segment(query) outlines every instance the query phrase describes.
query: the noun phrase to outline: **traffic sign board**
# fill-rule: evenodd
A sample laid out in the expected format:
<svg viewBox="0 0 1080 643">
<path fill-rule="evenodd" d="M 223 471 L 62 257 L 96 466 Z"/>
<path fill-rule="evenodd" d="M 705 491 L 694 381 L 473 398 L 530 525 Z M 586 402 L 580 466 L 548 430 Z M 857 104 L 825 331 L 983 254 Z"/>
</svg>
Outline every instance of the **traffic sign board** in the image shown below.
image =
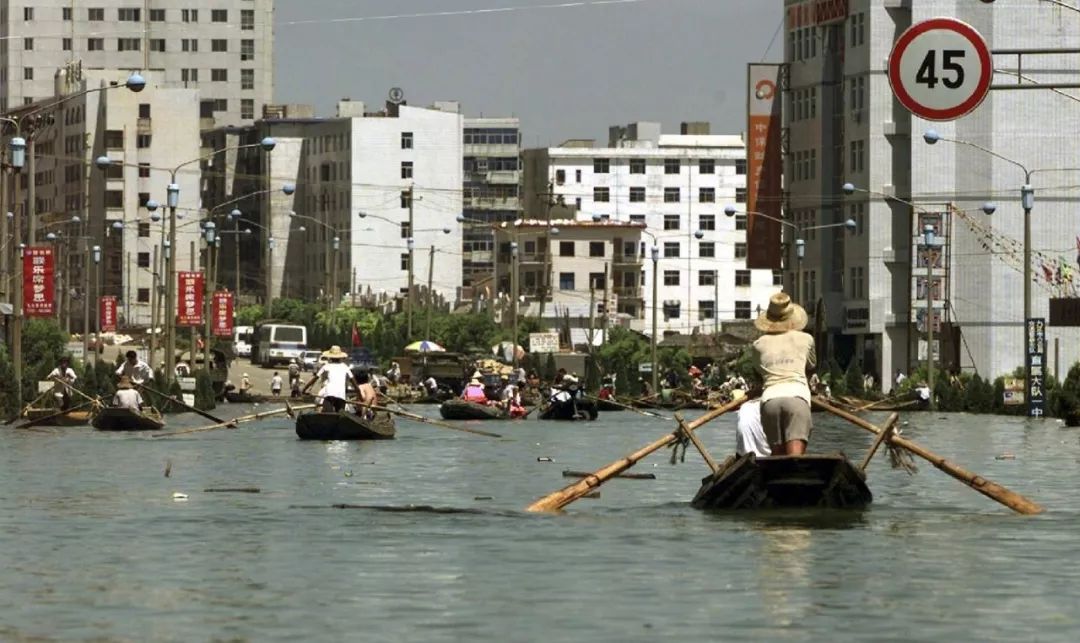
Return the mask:
<svg viewBox="0 0 1080 643">
<path fill-rule="evenodd" d="M 953 18 L 941 17 L 930 19 L 913 25 L 903 32 L 894 44 L 888 63 L 888 75 L 894 94 L 903 106 L 915 115 L 928 120 L 942 121 L 955 120 L 974 110 L 985 98 L 989 90 L 993 74 L 990 50 L 980 33 L 967 23 Z"/>
</svg>

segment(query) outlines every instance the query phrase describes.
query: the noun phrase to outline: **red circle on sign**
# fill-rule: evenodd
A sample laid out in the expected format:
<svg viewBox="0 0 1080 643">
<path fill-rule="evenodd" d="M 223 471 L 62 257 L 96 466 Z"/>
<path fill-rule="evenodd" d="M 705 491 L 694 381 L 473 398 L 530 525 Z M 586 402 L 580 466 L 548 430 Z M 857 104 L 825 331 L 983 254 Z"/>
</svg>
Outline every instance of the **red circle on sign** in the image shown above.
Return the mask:
<svg viewBox="0 0 1080 643">
<path fill-rule="evenodd" d="M 911 26 L 901 34 L 894 45 L 888 61 L 888 75 L 894 94 L 904 107 L 917 116 L 930 120 L 944 121 L 957 119 L 978 107 L 988 94 L 993 75 L 991 55 L 983 37 L 972 27 L 966 23 L 952 18 L 933 18 Z M 959 105 L 948 109 L 936 109 L 925 106 L 915 100 L 906 90 L 900 77 L 901 60 L 908 46 L 919 36 L 937 29 L 955 32 L 964 37 L 978 53 L 981 74 L 979 82 L 971 96 Z"/>
</svg>

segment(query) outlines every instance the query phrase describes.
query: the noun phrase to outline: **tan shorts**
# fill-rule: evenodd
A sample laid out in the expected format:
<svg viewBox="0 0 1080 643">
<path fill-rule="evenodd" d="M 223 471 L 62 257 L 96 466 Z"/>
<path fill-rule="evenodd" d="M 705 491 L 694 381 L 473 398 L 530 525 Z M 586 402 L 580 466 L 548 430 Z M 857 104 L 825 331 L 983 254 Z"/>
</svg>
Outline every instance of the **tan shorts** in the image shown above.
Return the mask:
<svg viewBox="0 0 1080 643">
<path fill-rule="evenodd" d="M 800 440 L 808 442 L 812 429 L 812 419 L 810 406 L 805 400 L 795 397 L 773 398 L 761 405 L 761 419 L 766 438 L 770 445 L 784 444 L 791 441 Z"/>
</svg>

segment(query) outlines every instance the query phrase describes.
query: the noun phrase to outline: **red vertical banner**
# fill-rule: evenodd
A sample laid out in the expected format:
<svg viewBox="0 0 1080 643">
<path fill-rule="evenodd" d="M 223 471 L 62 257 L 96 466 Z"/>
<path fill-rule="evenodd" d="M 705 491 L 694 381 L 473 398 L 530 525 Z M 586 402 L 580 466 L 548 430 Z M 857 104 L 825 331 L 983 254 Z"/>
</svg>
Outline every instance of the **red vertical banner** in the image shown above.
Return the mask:
<svg viewBox="0 0 1080 643">
<path fill-rule="evenodd" d="M 116 296 L 101 296 L 99 299 L 99 316 L 98 329 L 100 333 L 113 332 L 117 331 L 117 321 L 118 301 Z"/>
<path fill-rule="evenodd" d="M 748 64 L 748 138 L 746 142 L 747 166 L 747 212 L 757 212 L 779 219 L 782 214 L 781 108 L 782 99 L 779 87 L 781 66 L 777 64 Z M 747 268 L 778 270 L 782 269 L 781 234 L 781 223 L 750 213 L 747 218 Z"/>
<path fill-rule="evenodd" d="M 233 331 L 234 297 L 233 293 L 224 291 L 217 291 L 213 293 L 212 304 L 212 332 L 214 336 L 221 337 L 232 337 Z"/>
<path fill-rule="evenodd" d="M 201 326 L 203 322 L 203 314 L 202 316 L 204 284 L 202 272 L 179 272 L 177 276 L 178 281 L 177 326 Z"/>
<path fill-rule="evenodd" d="M 26 247 L 23 258 L 23 311 L 25 316 L 51 316 L 56 313 L 55 300 L 54 267 L 54 249 L 50 246 Z"/>
</svg>

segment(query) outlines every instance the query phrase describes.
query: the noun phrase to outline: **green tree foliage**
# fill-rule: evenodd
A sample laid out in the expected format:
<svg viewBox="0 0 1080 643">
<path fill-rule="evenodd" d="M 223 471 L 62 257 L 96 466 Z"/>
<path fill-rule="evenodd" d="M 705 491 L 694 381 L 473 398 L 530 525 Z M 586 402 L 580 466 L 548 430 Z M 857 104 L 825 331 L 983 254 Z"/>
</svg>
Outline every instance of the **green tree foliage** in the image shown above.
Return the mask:
<svg viewBox="0 0 1080 643">
<path fill-rule="evenodd" d="M 857 359 L 852 359 L 849 364 L 844 376 L 844 387 L 847 395 L 860 396 L 864 395 L 864 386 L 863 373 Z"/>
<path fill-rule="evenodd" d="M 0 344 L 0 418 L 6 420 L 14 416 L 19 410 L 16 405 L 16 387 L 14 379 L 14 370 L 10 355 L 6 344 Z"/>
<path fill-rule="evenodd" d="M 201 370 L 196 372 L 195 376 L 196 380 L 195 399 L 195 408 L 205 411 L 211 410 L 215 408 L 216 402 L 212 379 L 206 371 Z"/>
<path fill-rule="evenodd" d="M 845 375 L 835 358 L 829 360 L 828 365 L 828 381 L 831 391 L 834 396 L 847 395 L 849 392 L 847 388 Z"/>
</svg>

